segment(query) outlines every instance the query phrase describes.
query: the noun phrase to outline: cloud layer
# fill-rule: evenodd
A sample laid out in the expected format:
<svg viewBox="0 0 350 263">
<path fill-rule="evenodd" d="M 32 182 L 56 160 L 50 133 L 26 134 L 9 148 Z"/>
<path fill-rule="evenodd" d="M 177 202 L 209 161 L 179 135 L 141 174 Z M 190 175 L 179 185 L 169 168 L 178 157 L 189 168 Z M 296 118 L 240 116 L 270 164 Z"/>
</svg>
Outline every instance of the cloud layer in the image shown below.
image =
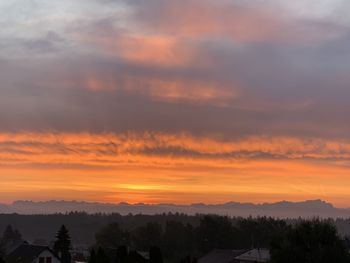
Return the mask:
<svg viewBox="0 0 350 263">
<path fill-rule="evenodd" d="M 225 175 L 225 182 L 217 185 L 217 189 L 225 189 L 225 183 L 237 184 L 235 189 L 226 189 L 222 200 L 239 191 L 243 195 L 262 193 L 270 200 L 275 190 L 260 181 L 264 178 L 273 186 L 282 185 L 285 190 L 291 185 L 285 174 L 304 177 L 303 182 L 325 177 L 324 171 L 329 172 L 328 179 L 321 180 L 325 185 L 332 176 L 337 183 L 327 197 L 336 199 L 336 192 L 348 170 L 350 148 L 348 135 L 350 131 L 348 99 L 350 95 L 349 60 L 349 3 L 341 0 L 301 1 L 288 2 L 280 0 L 256 1 L 232 0 L 151 0 L 147 1 L 123 0 L 30 1 L 18 0 L 10 1 L 0 0 L 1 19 L 0 46 L 0 163 L 0 177 L 12 175 L 12 185 L 17 184 L 24 167 L 32 170 L 27 177 L 40 185 L 47 181 L 48 174 L 54 171 L 64 178 L 74 170 L 80 179 L 81 171 L 99 171 L 101 178 L 122 167 L 138 175 L 138 180 L 128 177 L 134 186 L 127 190 L 146 196 L 140 189 L 145 182 L 150 188 L 172 188 L 177 182 L 165 183 L 146 182 L 142 169 L 155 169 L 159 175 L 166 168 L 173 177 L 176 170 L 187 180 L 198 179 L 193 171 L 208 169 L 208 173 L 200 179 L 202 188 L 194 190 L 180 180 L 187 199 L 196 200 L 195 195 L 209 190 L 205 183 L 221 169 Z M 310 184 L 304 196 L 314 196 L 318 192 Z M 286 195 L 296 199 L 300 190 L 287 190 Z M 158 198 L 147 197 L 147 200 L 168 200 L 165 190 Z M 179 194 L 169 193 L 170 200 L 179 201 Z M 75 188 L 59 192 L 78 191 L 79 187 L 74 182 Z M 323 172 L 316 167 L 321 164 L 327 167 Z M 33 180 L 35 172 L 40 173 L 40 179 Z M 113 192 L 113 189 L 101 187 L 101 191 Z M 252 179 L 256 180 L 253 189 L 249 185 Z M 288 172 L 284 172 L 284 164 L 288 164 Z M 122 185 L 131 185 L 124 179 Z"/>
<path fill-rule="evenodd" d="M 318 139 L 303 139 L 288 137 L 249 137 L 237 140 L 231 140 L 199 136 L 192 136 L 186 133 L 176 134 L 168 134 L 156 132 L 133 133 L 133 132 L 121 134 L 95 134 L 81 133 L 73 134 L 51 133 L 0 134 L 0 160 L 3 165 L 33 165 L 37 164 L 46 165 L 55 165 L 56 170 L 61 164 L 63 169 L 68 165 L 74 165 L 87 168 L 96 166 L 107 169 L 116 169 L 120 165 L 137 165 L 158 166 L 162 165 L 172 167 L 189 164 L 193 165 L 197 164 L 210 167 L 231 166 L 250 159 L 261 160 L 271 159 L 282 160 L 302 160 L 307 159 L 311 160 L 332 162 L 341 161 L 345 164 L 350 160 L 350 141 L 337 141 Z"/>
</svg>

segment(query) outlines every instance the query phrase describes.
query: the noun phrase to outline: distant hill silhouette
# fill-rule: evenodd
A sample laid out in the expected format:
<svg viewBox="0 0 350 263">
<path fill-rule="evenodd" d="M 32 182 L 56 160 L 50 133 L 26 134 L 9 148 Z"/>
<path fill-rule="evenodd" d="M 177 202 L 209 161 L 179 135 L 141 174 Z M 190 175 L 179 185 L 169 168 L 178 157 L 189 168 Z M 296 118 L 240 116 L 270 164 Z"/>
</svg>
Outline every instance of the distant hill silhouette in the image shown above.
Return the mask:
<svg viewBox="0 0 350 263">
<path fill-rule="evenodd" d="M 121 203 L 117 204 L 95 203 L 72 201 L 50 201 L 44 202 L 22 201 L 17 201 L 10 205 L 0 204 L 0 214 L 16 213 L 21 214 L 46 214 L 65 213 L 75 211 L 91 213 L 117 213 L 124 215 L 131 213 L 134 214 L 141 214 L 150 215 L 173 212 L 177 212 L 191 215 L 198 214 L 213 214 L 235 216 L 270 216 L 283 218 L 310 217 L 350 217 L 350 209 L 346 209 L 336 208 L 331 204 L 321 200 L 308 200 L 301 202 L 289 202 L 285 201 L 274 203 L 267 203 L 259 204 L 232 202 L 221 204 L 210 205 L 201 203 L 189 205 L 161 204 L 150 205 L 141 203 L 139 204 L 133 204 Z"/>
</svg>

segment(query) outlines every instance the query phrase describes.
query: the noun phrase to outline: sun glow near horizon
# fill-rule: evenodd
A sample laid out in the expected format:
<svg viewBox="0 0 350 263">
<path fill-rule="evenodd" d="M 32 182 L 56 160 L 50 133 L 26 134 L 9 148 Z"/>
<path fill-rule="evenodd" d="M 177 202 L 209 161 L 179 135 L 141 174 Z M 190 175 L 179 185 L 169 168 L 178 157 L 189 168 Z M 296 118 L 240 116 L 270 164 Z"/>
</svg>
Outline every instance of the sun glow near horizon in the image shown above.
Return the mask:
<svg viewBox="0 0 350 263">
<path fill-rule="evenodd" d="M 46 200 L 63 198 L 105 202 L 156 203 L 168 202 L 182 204 L 202 202 L 215 203 L 234 201 L 247 201 L 264 202 L 285 200 L 322 199 L 330 201 L 336 205 L 346 207 L 348 195 L 346 184 L 350 183 L 347 165 L 343 161 L 350 153 L 350 148 L 346 141 L 328 141 L 314 139 L 249 137 L 232 140 L 226 140 L 215 137 L 194 136 L 184 133 L 180 135 L 148 132 L 144 133 L 101 134 L 57 134 L 48 133 L 0 134 L 0 156 L 2 160 L 2 188 L 1 199 L 11 201 L 18 199 Z"/>
</svg>

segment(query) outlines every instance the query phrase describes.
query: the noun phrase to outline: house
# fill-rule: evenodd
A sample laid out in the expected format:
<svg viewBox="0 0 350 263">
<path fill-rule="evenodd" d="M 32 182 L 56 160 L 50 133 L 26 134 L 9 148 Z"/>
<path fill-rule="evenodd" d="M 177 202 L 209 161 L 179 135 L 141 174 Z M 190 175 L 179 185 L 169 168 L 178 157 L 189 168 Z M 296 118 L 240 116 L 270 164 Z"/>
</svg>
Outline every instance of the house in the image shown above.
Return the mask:
<svg viewBox="0 0 350 263">
<path fill-rule="evenodd" d="M 14 250 L 9 254 L 6 257 L 5 261 L 9 263 L 62 263 L 58 256 L 48 247 L 46 246 L 41 246 L 25 244 L 22 244 Z"/>
<path fill-rule="evenodd" d="M 198 259 L 198 263 L 231 263 L 235 262 L 235 258 L 240 255 L 246 252 L 248 250 L 241 250 L 221 249 L 214 249 L 206 255 Z"/>
<path fill-rule="evenodd" d="M 239 263 L 262 263 L 269 262 L 270 260 L 270 253 L 268 249 L 252 249 L 242 254 L 237 256 L 235 259 L 236 261 L 234 262 Z"/>
</svg>

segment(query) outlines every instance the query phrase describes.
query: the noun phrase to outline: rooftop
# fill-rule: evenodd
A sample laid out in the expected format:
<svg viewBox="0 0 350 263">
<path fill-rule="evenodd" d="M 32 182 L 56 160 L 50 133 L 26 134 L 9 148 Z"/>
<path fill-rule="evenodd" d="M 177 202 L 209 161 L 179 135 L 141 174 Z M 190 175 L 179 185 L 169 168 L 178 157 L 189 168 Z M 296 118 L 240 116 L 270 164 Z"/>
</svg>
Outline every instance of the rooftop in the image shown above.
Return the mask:
<svg viewBox="0 0 350 263">
<path fill-rule="evenodd" d="M 239 250 L 221 249 L 214 249 L 206 255 L 198 260 L 198 263 L 230 263 L 234 261 L 236 257 L 240 255 L 245 252 L 247 251 L 245 250 Z"/>
<path fill-rule="evenodd" d="M 236 257 L 237 260 L 251 262 L 268 262 L 270 259 L 270 254 L 268 249 L 253 249 Z"/>
</svg>

